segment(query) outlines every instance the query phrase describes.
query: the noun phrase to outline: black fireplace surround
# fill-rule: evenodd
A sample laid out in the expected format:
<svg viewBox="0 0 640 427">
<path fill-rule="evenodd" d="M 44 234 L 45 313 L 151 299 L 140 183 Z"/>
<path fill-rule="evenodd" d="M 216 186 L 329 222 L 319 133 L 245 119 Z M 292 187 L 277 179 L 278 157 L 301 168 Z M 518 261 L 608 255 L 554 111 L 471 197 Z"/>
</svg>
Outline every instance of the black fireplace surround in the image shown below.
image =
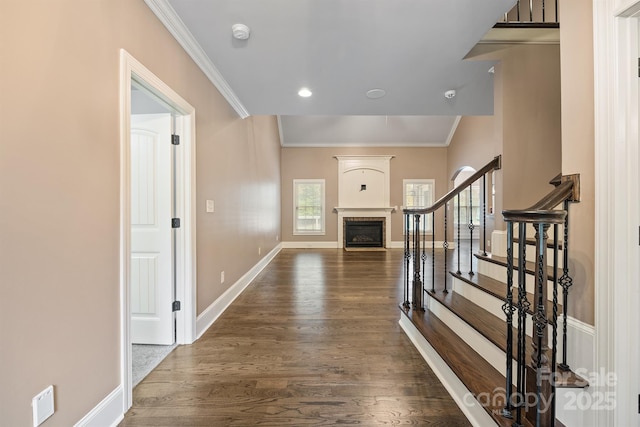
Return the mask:
<svg viewBox="0 0 640 427">
<path fill-rule="evenodd" d="M 366 248 L 377 247 L 384 247 L 383 242 L 383 226 L 384 222 L 381 220 L 345 220 L 345 227 L 344 231 L 345 235 L 345 246 L 348 248 L 368 247 Z"/>
</svg>

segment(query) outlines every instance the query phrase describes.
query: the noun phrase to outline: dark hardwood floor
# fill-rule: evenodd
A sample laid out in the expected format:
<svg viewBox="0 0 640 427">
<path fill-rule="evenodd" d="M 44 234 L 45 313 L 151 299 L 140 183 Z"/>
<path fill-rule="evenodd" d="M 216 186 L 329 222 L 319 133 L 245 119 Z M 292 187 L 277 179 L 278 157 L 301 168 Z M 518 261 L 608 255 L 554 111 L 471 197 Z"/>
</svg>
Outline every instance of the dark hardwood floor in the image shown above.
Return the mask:
<svg viewBox="0 0 640 427">
<path fill-rule="evenodd" d="M 302 250 L 284 249 L 196 344 L 176 348 L 134 391 L 133 406 L 120 426 L 306 426 L 363 425 L 469 426 L 468 422 L 426 363 L 399 327 L 398 320 L 401 314 L 398 305 L 402 300 L 402 272 L 403 250 L 397 249 L 380 252 L 345 252 L 341 250 Z"/>
</svg>

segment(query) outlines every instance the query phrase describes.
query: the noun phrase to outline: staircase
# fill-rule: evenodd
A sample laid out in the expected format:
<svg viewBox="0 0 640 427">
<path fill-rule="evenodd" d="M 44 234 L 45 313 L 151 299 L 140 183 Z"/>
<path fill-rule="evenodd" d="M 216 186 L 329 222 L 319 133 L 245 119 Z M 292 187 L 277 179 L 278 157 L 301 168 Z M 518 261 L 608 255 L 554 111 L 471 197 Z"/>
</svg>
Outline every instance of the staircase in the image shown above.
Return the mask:
<svg viewBox="0 0 640 427">
<path fill-rule="evenodd" d="M 447 230 L 447 204 L 479 179 L 486 188 L 485 175 L 501 167 L 498 156 L 456 188 L 428 208 L 419 210 L 405 210 L 405 300 L 401 307 L 401 326 L 446 386 L 464 413 L 474 425 L 525 426 L 545 427 L 563 424 L 556 419 L 557 388 L 585 388 L 589 383 L 570 370 L 566 349 L 566 310 L 571 282 L 568 269 L 568 241 L 567 230 L 569 202 L 579 201 L 577 177 L 558 177 L 551 182 L 557 187 L 528 210 L 503 212 L 507 227 L 506 233 L 494 233 L 492 240 L 493 253 L 487 253 L 486 247 L 481 248 L 477 241 L 486 242 L 486 237 L 475 241 L 473 233 L 477 226 L 484 235 L 486 226 L 484 216 L 480 224 L 469 224 L 470 239 L 460 240 L 460 230 Z M 444 242 L 437 247 L 433 234 L 429 243 L 422 227 L 429 221 L 435 224 L 435 214 L 444 215 Z M 486 203 L 486 191 L 483 191 L 482 204 Z M 410 233 L 409 222 L 417 232 Z M 454 242 L 447 241 L 452 234 Z"/>
</svg>

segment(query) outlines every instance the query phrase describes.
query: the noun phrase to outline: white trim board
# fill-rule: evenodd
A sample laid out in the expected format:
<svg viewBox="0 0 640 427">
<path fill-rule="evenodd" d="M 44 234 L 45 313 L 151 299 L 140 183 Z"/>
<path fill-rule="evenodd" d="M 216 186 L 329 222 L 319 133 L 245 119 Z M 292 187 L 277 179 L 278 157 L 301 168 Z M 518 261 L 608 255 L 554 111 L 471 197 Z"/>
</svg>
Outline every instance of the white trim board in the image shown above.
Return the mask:
<svg viewBox="0 0 640 427">
<path fill-rule="evenodd" d="M 115 427 L 124 419 L 123 403 L 124 395 L 122 386 L 120 385 L 107 396 L 86 415 L 73 426 L 76 427 Z"/>
<path fill-rule="evenodd" d="M 196 319 L 196 334 L 198 340 L 229 306 L 244 290 L 255 278 L 275 257 L 281 251 L 282 245 L 279 244 L 246 273 L 231 286 L 217 299 L 202 312 Z"/>
<path fill-rule="evenodd" d="M 401 314 L 399 322 L 400 326 L 428 364 L 472 425 L 478 427 L 495 426 L 496 424 L 479 403 L 445 362 L 405 315 Z"/>
<path fill-rule="evenodd" d="M 131 245 L 130 146 L 131 86 L 132 80 L 157 96 L 178 115 L 176 119 L 177 130 L 181 132 L 181 147 L 182 153 L 178 167 L 176 193 L 177 210 L 182 220 L 181 231 L 177 236 L 176 277 L 176 299 L 182 302 L 182 309 L 176 313 L 176 343 L 181 344 L 193 343 L 195 330 L 196 280 L 196 251 L 195 182 L 196 178 L 195 163 L 195 109 L 154 74 L 122 48 L 120 54 L 120 240 L 120 270 L 121 372 L 121 383 L 123 391 L 123 414 L 132 406 L 132 394 L 130 328 L 130 263 Z"/>
</svg>

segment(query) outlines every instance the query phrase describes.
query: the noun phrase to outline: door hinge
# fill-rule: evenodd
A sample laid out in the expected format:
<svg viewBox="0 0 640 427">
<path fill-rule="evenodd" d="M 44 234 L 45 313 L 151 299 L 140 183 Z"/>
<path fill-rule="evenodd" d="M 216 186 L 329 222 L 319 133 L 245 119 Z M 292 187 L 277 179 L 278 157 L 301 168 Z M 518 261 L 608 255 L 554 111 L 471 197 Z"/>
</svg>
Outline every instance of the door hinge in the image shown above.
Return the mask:
<svg viewBox="0 0 640 427">
<path fill-rule="evenodd" d="M 180 218 L 172 218 L 171 221 L 171 227 L 175 229 L 176 228 L 180 228 Z"/>
<path fill-rule="evenodd" d="M 181 309 L 181 305 L 180 301 L 174 301 L 172 304 L 172 312 L 180 311 Z"/>
<path fill-rule="evenodd" d="M 172 134 L 171 137 L 171 144 L 174 145 L 180 145 L 180 136 L 175 134 Z"/>
</svg>

